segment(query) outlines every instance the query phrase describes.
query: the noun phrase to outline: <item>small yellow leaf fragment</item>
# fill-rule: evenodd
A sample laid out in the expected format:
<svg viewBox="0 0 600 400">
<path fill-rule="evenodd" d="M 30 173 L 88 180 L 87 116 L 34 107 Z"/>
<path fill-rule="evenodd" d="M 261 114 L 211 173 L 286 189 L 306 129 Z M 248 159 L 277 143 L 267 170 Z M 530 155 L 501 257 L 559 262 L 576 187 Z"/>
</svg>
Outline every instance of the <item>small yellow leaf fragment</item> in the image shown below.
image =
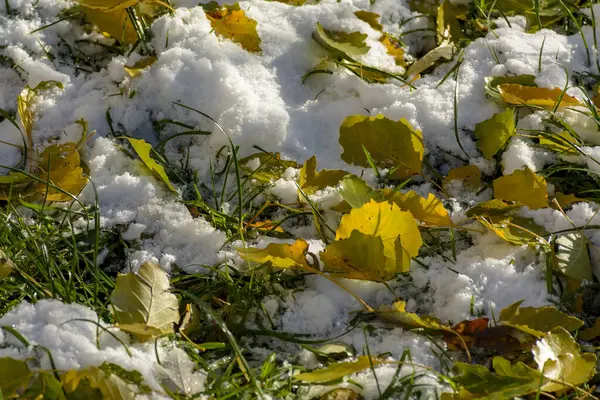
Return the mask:
<svg viewBox="0 0 600 400">
<path fill-rule="evenodd" d="M 313 156 L 305 162 L 300 171 L 299 180 L 299 187 L 308 195 L 328 187 L 334 187 L 349 173 L 342 170 L 323 170 L 317 173 L 317 160 L 315 156 Z"/>
<path fill-rule="evenodd" d="M 404 119 L 393 121 L 379 114 L 377 116 L 371 117 L 360 115 L 347 116 L 341 125 L 339 141 L 344 151 L 340 157 L 349 164 L 366 167 L 370 165 L 363 148 L 363 145 L 367 150 L 378 167 L 394 169 L 389 176 L 395 179 L 404 179 L 421 172 L 422 160 L 424 152 L 424 147 L 422 133 L 414 128 Z"/>
<path fill-rule="evenodd" d="M 408 211 L 413 215 L 415 219 L 422 221 L 425 225 L 432 226 L 452 226 L 452 221 L 447 211 L 444 207 L 440 199 L 430 193 L 426 199 L 420 196 L 415 191 L 410 191 L 406 193 L 396 192 L 389 196 L 384 189 L 384 195 L 388 200 L 393 202 L 403 210 Z"/>
<path fill-rule="evenodd" d="M 462 181 L 470 188 L 475 190 L 481 187 L 482 184 L 481 179 L 481 170 L 475 165 L 468 165 L 462 167 L 454 168 L 450 170 L 446 178 L 444 179 L 443 184 L 444 188 L 447 188 L 451 183 L 453 181 L 457 180 Z"/>
<path fill-rule="evenodd" d="M 177 193 L 177 191 L 170 181 L 162 165 L 158 164 L 150 155 L 152 151 L 152 146 L 148 143 L 141 139 L 137 139 L 129 137 L 120 137 L 128 140 L 131 145 L 136 153 L 140 158 L 146 167 L 168 187 L 172 192 Z"/>
<path fill-rule="evenodd" d="M 586 341 L 590 341 L 600 336 L 600 318 L 597 318 L 593 326 L 580 331 L 578 335 L 578 339 L 579 338 Z"/>
<path fill-rule="evenodd" d="M 386 47 L 388 54 L 394 58 L 396 65 L 404 67 L 406 63 L 404 59 L 404 50 L 396 39 L 386 33 L 382 35 L 379 41 Z"/>
<path fill-rule="evenodd" d="M 314 383 L 327 382 L 343 378 L 347 376 L 379 364 L 383 362 L 383 360 L 366 356 L 359 356 L 356 362 L 342 362 L 331 365 L 328 367 L 310 372 L 302 373 L 294 376 L 294 379 L 297 380 L 309 383 Z"/>
<path fill-rule="evenodd" d="M 494 180 L 493 184 L 494 190 L 494 197 L 498 199 L 520 203 L 532 209 L 536 209 L 548 207 L 548 196 L 546 188 L 546 182 L 544 178 L 536 174 L 528 168 L 526 166 L 523 170 L 515 170 L 512 174 L 503 176 Z"/>
<path fill-rule="evenodd" d="M 559 106 L 578 106 L 582 105 L 577 99 L 565 93 L 561 90 L 557 88 L 552 89 L 527 86 L 523 86 L 519 84 L 500 84 L 497 88 L 503 101 L 507 103 L 522 106 L 538 106 L 547 108 L 551 108 L 555 107 L 556 103 L 560 100 Z"/>
<path fill-rule="evenodd" d="M 583 202 L 587 200 L 579 198 L 572 194 L 565 194 L 560 192 L 556 192 L 554 196 L 554 197 L 561 207 L 563 208 L 571 204 L 579 202 Z"/>
<path fill-rule="evenodd" d="M 405 310 L 406 304 L 404 301 L 397 301 L 390 306 L 387 305 L 382 307 L 378 310 L 378 314 L 382 317 L 387 320 L 408 328 L 419 328 L 443 331 L 453 331 L 450 326 L 443 325 L 439 319 L 427 316 L 420 316 L 414 313 L 410 313 Z"/>
<path fill-rule="evenodd" d="M 256 29 L 257 23 L 256 21 L 247 17 L 244 11 L 240 9 L 238 2 L 231 6 L 226 5 L 219 9 L 204 12 L 210 21 L 212 27 L 217 34 L 241 45 L 248 52 L 256 53 L 261 51 L 260 45 L 261 41 Z"/>
<path fill-rule="evenodd" d="M 365 22 L 371 26 L 374 30 L 381 31 L 383 30 L 383 26 L 379 23 L 378 19 L 380 16 L 379 14 L 362 10 L 361 10 L 354 12 L 357 18 Z"/>
<path fill-rule="evenodd" d="M 157 61 L 157 57 L 151 56 L 142 59 L 136 62 L 133 66 L 129 67 L 130 66 L 124 66 L 124 68 L 131 78 L 139 76 L 145 68 L 149 67 Z"/>
<path fill-rule="evenodd" d="M 296 268 L 307 271 L 315 271 L 308 263 L 306 259 L 306 255 L 308 251 L 308 243 L 302 239 L 298 239 L 293 244 L 277 243 L 271 243 L 265 248 L 240 248 L 236 249 L 240 257 L 248 261 L 260 264 L 270 262 L 273 267 L 280 268 Z"/>
</svg>

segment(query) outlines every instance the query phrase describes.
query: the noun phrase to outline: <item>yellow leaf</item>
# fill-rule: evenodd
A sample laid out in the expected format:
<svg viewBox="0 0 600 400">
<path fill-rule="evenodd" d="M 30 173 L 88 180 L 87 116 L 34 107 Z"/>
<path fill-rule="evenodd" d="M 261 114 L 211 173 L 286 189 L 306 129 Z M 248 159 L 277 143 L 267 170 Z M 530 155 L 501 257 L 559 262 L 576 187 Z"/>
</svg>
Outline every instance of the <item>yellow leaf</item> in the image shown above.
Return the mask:
<svg viewBox="0 0 600 400">
<path fill-rule="evenodd" d="M 231 6 L 226 5 L 219 9 L 209 11 L 205 10 L 206 15 L 210 22 L 212 27 L 217 34 L 233 41 L 239 44 L 247 51 L 254 53 L 261 52 L 260 46 L 261 40 L 256 30 L 257 22 L 249 18 L 245 15 L 244 11 L 240 9 L 238 3 Z"/>
<path fill-rule="evenodd" d="M 366 45 L 365 40 L 369 35 L 358 32 L 353 32 L 349 33 L 337 31 L 330 31 L 323 28 L 321 24 L 317 22 L 315 31 L 313 32 L 312 37 L 320 46 L 330 52 L 336 58 L 354 61 L 354 57 L 367 53 L 370 47 Z"/>
<path fill-rule="evenodd" d="M 10 275 L 14 268 L 14 264 L 12 262 L 2 250 L 0 248 L 0 279 L 2 279 Z"/>
<path fill-rule="evenodd" d="M 577 99 L 565 93 L 560 89 L 556 88 L 552 89 L 527 86 L 523 86 L 518 84 L 501 84 L 497 87 L 503 101 L 509 104 L 537 106 L 549 108 L 554 108 L 562 94 L 560 106 L 578 106 L 582 105 Z"/>
<path fill-rule="evenodd" d="M 475 165 L 469 165 L 465 166 L 451 169 L 446 177 L 443 182 L 443 187 L 446 188 L 454 180 L 459 180 L 464 182 L 468 186 L 472 189 L 476 190 L 482 186 L 481 177 L 481 170 Z"/>
<path fill-rule="evenodd" d="M 512 174 L 503 176 L 494 180 L 493 184 L 494 190 L 494 197 L 498 199 L 517 202 L 529 207 L 531 209 L 536 209 L 543 208 L 548 206 L 548 195 L 546 189 L 546 182 L 544 178 L 536 174 L 526 167 L 523 169 L 514 171 Z"/>
<path fill-rule="evenodd" d="M 270 262 L 273 267 L 280 268 L 297 268 L 302 270 L 315 271 L 308 263 L 306 259 L 306 255 L 308 251 L 308 243 L 302 239 L 298 239 L 292 244 L 279 244 L 273 243 L 262 249 L 256 248 L 237 248 L 236 250 L 241 258 L 248 261 L 261 264 Z"/>
<path fill-rule="evenodd" d="M 405 74 L 407 78 L 410 82 L 418 78 L 419 74 L 438 63 L 451 60 L 454 56 L 455 52 L 455 46 L 448 43 L 443 43 L 433 49 L 416 61 L 410 65 Z"/>
<path fill-rule="evenodd" d="M 368 167 L 369 163 L 362 146 L 367 150 L 378 167 L 392 169 L 391 177 L 395 179 L 403 179 L 421 172 L 421 167 L 424 149 L 422 133 L 414 128 L 404 119 L 395 121 L 385 118 L 381 113 L 374 117 L 369 117 L 361 115 L 347 116 L 341 125 L 339 141 L 344 151 L 341 156 L 344 161 L 350 164 Z"/>
<path fill-rule="evenodd" d="M 66 393 L 72 393 L 77 394 L 82 383 L 86 381 L 91 389 L 99 389 L 104 399 L 117 400 L 134 400 L 135 394 L 121 378 L 114 374 L 108 374 L 98 367 L 88 367 L 81 370 L 72 370 L 68 371 L 61 376 L 61 383 Z"/>
<path fill-rule="evenodd" d="M 354 12 L 354 13 L 356 17 L 370 25 L 374 30 L 381 31 L 383 30 L 383 26 L 378 22 L 379 14 L 362 10 L 361 10 Z"/>
<path fill-rule="evenodd" d="M 579 198 L 572 194 L 566 194 L 559 192 L 554 193 L 554 197 L 561 207 L 563 208 L 571 204 L 579 202 L 584 202 L 587 200 Z"/>
<path fill-rule="evenodd" d="M 447 211 L 444 207 L 440 199 L 429 192 L 427 199 L 420 196 L 415 191 L 410 191 L 406 193 L 395 192 L 390 195 L 391 190 L 387 189 L 382 192 L 388 200 L 393 202 L 403 210 L 408 211 L 418 220 L 422 221 L 425 225 L 432 226 L 452 226 L 452 221 Z"/>
<path fill-rule="evenodd" d="M 152 146 L 148 143 L 141 139 L 136 139 L 129 137 L 118 137 L 120 138 L 127 139 L 133 148 L 136 153 L 140 158 L 146 167 L 168 187 L 172 192 L 177 193 L 175 187 L 171 184 L 169 179 L 163 167 L 154 160 L 150 155 L 152 150 Z"/>
<path fill-rule="evenodd" d="M 383 318 L 408 328 L 421 328 L 426 329 L 452 332 L 452 328 L 449 326 L 443 325 L 439 319 L 433 317 L 425 316 L 422 317 L 416 314 L 405 311 L 406 302 L 402 301 L 398 301 L 390 306 L 383 306 L 378 310 L 378 314 L 383 317 Z"/>
<path fill-rule="evenodd" d="M 75 143 L 66 143 L 64 144 L 47 146 L 40 156 L 38 163 L 40 170 L 40 178 L 61 189 L 75 196 L 79 194 L 83 188 L 87 183 L 88 179 L 83 174 L 83 170 L 80 166 L 80 157 Z M 39 182 L 36 185 L 37 192 L 46 196 L 46 201 L 70 201 L 72 197 L 59 191 L 44 183 Z"/>
<path fill-rule="evenodd" d="M 340 379 L 352 374 L 377 365 L 384 361 L 376 358 L 370 358 L 367 356 L 359 356 L 356 362 L 342 362 L 331 365 L 325 368 L 309 372 L 301 373 L 294 376 L 294 379 L 309 383 L 317 383 L 333 381 Z"/>
<path fill-rule="evenodd" d="M 415 257 L 418 253 L 419 249 L 422 244 L 421 236 L 416 221 L 410 212 L 402 211 L 396 204 L 389 202 L 379 202 L 371 200 L 361 207 L 353 209 L 350 213 L 343 216 L 336 232 L 336 240 L 338 240 L 350 238 L 352 232 L 355 230 L 365 234 L 381 237 L 383 243 L 385 256 L 391 259 L 396 259 L 397 252 L 396 248 L 398 236 L 401 238 L 401 245 L 406 251 L 409 257 Z"/>
<path fill-rule="evenodd" d="M 501 324 L 511 326 L 538 337 L 543 337 L 549 331 L 557 327 L 561 327 L 569 331 L 574 331 L 583 326 L 584 322 L 576 318 L 562 312 L 552 306 L 537 307 L 519 307 L 523 301 L 519 301 L 502 310 L 499 317 Z"/>
<path fill-rule="evenodd" d="M 444 0 L 437 10 L 436 22 L 437 40 L 438 45 L 448 41 L 457 44 L 460 38 L 464 36 L 457 18 L 457 13 L 454 5 L 447 0 Z"/>
<path fill-rule="evenodd" d="M 522 245 L 535 244 L 539 243 L 539 236 L 545 235 L 546 231 L 540 226 L 534 223 L 533 219 L 517 216 L 510 216 L 510 217 L 499 215 L 499 216 L 488 218 L 477 216 L 476 219 L 483 225 L 495 233 L 499 237 L 509 243 L 516 245 Z"/>
<path fill-rule="evenodd" d="M 396 39 L 385 32 L 379 40 L 386 48 L 388 54 L 394 58 L 396 64 L 403 67 L 407 65 L 404 59 L 404 50 Z"/>
<path fill-rule="evenodd" d="M 139 76 L 143 70 L 153 64 L 157 61 L 157 57 L 153 56 L 149 56 L 151 57 L 146 57 L 136 62 L 133 66 L 129 67 L 130 66 L 124 66 L 124 68 L 131 78 Z"/>
<path fill-rule="evenodd" d="M 106 11 L 88 7 L 82 5 L 79 8 L 86 16 L 90 22 L 98 28 L 101 32 L 105 32 L 118 41 L 126 45 L 136 42 L 138 38 L 136 31 L 127 13 L 126 9 L 122 8 L 116 8 L 110 11 Z"/>
<path fill-rule="evenodd" d="M 478 140 L 477 145 L 486 159 L 490 159 L 497 153 L 504 148 L 509 139 L 516 134 L 515 114 L 513 108 L 508 108 L 503 112 L 495 114 L 490 118 L 475 125 L 475 129 L 474 133 Z"/>
<path fill-rule="evenodd" d="M 96 9 L 104 11 L 108 11 L 119 10 L 134 6 L 135 6 L 141 2 L 141 0 L 76 0 L 81 5 L 92 9 Z"/>
<path fill-rule="evenodd" d="M 317 167 L 317 161 L 315 156 L 313 156 L 305 162 L 300 171 L 299 182 L 299 186 L 307 195 L 323 189 L 327 187 L 334 187 L 349 173 L 342 170 L 323 170 L 319 172 L 316 171 Z"/>
<path fill-rule="evenodd" d="M 580 142 L 578 138 L 574 137 L 569 131 L 565 130 L 558 133 L 541 136 L 539 136 L 539 144 L 549 149 L 558 153 L 577 154 L 578 152 L 575 146 L 579 146 Z"/>
<path fill-rule="evenodd" d="M 597 318 L 593 326 L 580 331 L 578 334 L 578 338 L 579 338 L 586 341 L 590 341 L 600 336 L 600 318 Z"/>
</svg>

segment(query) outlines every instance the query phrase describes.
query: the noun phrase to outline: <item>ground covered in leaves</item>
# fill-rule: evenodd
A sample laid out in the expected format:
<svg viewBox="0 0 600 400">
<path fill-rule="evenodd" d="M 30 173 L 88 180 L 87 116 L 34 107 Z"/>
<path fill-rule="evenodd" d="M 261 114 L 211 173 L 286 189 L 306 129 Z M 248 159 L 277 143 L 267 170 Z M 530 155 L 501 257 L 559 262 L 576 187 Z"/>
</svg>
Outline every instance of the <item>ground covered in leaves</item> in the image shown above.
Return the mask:
<svg viewBox="0 0 600 400">
<path fill-rule="evenodd" d="M 245 399 L 588 398 L 600 397 L 597 350 L 600 337 L 600 68 L 598 46 L 600 6 L 586 0 L 294 0 L 197 3 L 189 0 L 4 0 L 0 10 L 0 398 L 53 399 Z"/>
</svg>

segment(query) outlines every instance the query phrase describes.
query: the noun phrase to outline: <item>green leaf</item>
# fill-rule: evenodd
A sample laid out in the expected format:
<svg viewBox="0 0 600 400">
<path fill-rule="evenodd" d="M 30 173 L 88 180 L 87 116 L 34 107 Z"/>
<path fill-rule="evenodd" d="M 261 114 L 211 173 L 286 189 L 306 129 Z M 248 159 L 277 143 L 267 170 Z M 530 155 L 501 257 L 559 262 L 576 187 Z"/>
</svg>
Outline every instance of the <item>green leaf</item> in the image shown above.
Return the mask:
<svg viewBox="0 0 600 400">
<path fill-rule="evenodd" d="M 340 127 L 339 141 L 344 151 L 340 157 L 347 163 L 364 167 L 369 167 L 369 163 L 362 146 L 368 151 L 378 167 L 394 169 L 390 177 L 396 179 L 403 179 L 421 172 L 421 167 L 424 150 L 422 133 L 414 128 L 404 119 L 396 121 L 385 118 L 381 113 L 374 117 L 369 117 L 361 115 L 347 116 Z"/>
<path fill-rule="evenodd" d="M 0 391 L 4 398 L 8 398 L 27 387 L 32 376 L 32 373 L 24 361 L 15 359 L 8 357 L 0 358 Z"/>
<path fill-rule="evenodd" d="M 477 144 L 486 159 L 490 159 L 504 148 L 509 139 L 516 134 L 515 115 L 513 108 L 508 108 L 503 112 L 495 114 L 490 118 L 480 123 L 476 124 L 474 133 L 478 140 Z"/>
<path fill-rule="evenodd" d="M 315 30 L 312 35 L 312 38 L 323 48 L 332 54 L 335 58 L 344 59 L 351 61 L 357 61 L 353 58 L 367 53 L 370 47 L 366 45 L 365 40 L 369 35 L 358 32 L 349 33 L 325 30 L 320 23 L 317 22 Z"/>
<path fill-rule="evenodd" d="M 384 196 L 380 192 L 373 189 L 361 179 L 354 175 L 346 175 L 341 182 L 338 191 L 344 200 L 352 208 L 359 208 L 373 199 L 379 202 L 384 200 Z"/>
<path fill-rule="evenodd" d="M 584 322 L 576 318 L 562 312 L 551 306 L 537 307 L 525 307 L 521 308 L 520 305 L 523 301 L 519 301 L 501 311 L 499 320 L 504 325 L 509 325 L 528 333 L 538 337 L 542 337 L 549 331 L 557 327 L 561 327 L 569 331 L 574 331 L 583 326 Z"/>
<path fill-rule="evenodd" d="M 51 371 L 40 371 L 36 374 L 35 378 L 29 387 L 22 396 L 24 398 L 50 400 L 67 400 L 63 391 L 61 382 L 57 379 Z"/>
<path fill-rule="evenodd" d="M 168 187 L 172 192 L 177 193 L 176 189 L 174 187 L 170 182 L 168 177 L 163 167 L 154 160 L 150 155 L 152 150 L 152 146 L 148 143 L 141 139 L 136 139 L 128 137 L 118 137 L 123 138 L 128 140 L 131 145 L 146 167 Z"/>
<path fill-rule="evenodd" d="M 308 160 L 306 161 L 300 171 L 299 182 L 300 188 L 308 195 L 328 187 L 334 187 L 349 173 L 341 170 L 323 170 L 317 173 L 317 161 L 315 156 L 313 156 Z"/>
<path fill-rule="evenodd" d="M 548 378 L 553 380 L 575 386 L 578 386 L 588 381 L 595 374 L 597 357 L 592 353 L 581 353 L 580 347 L 566 330 L 560 326 L 553 329 L 533 347 L 532 351 L 539 370 Z M 554 392 L 568 389 L 568 386 L 554 382 L 547 382 L 541 389 L 547 392 Z"/>
<path fill-rule="evenodd" d="M 376 366 L 384 361 L 376 358 L 370 358 L 367 356 L 359 356 L 356 362 L 342 362 L 331 365 L 326 368 L 321 369 L 310 372 L 301 373 L 293 377 L 297 380 L 308 383 L 320 383 L 334 381 L 345 377 L 352 374 L 369 368 L 373 365 Z"/>
<path fill-rule="evenodd" d="M 173 332 L 173 324 L 179 322 L 178 299 L 170 290 L 170 282 L 165 272 L 156 263 L 146 262 L 140 268 L 137 274 L 131 273 L 117 276 L 115 288 L 110 298 L 116 319 L 120 324 L 129 325 L 146 325 L 151 328 L 147 335 L 142 332 L 135 332 L 140 340 L 145 340 L 156 335 L 156 330 L 165 333 Z"/>
<path fill-rule="evenodd" d="M 580 232 L 570 232 L 558 237 L 555 242 L 557 247 L 556 251 L 557 265 L 558 270 L 568 277 L 581 281 L 582 280 L 592 281 L 592 267 L 588 251 L 587 240 L 585 236 Z"/>
</svg>

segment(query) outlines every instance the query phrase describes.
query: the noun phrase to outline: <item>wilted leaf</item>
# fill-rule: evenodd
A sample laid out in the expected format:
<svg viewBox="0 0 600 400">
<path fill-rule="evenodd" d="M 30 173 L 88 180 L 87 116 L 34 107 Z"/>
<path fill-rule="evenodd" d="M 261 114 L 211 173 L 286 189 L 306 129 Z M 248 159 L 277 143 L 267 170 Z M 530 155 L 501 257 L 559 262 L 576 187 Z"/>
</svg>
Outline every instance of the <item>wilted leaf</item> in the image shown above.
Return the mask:
<svg viewBox="0 0 600 400">
<path fill-rule="evenodd" d="M 385 32 L 381 37 L 379 41 L 385 46 L 388 54 L 394 58 L 396 65 L 404 67 L 406 63 L 404 59 L 404 50 L 401 46 L 400 42 L 398 41 L 390 35 Z"/>
<path fill-rule="evenodd" d="M 388 200 L 393 202 L 403 210 L 408 211 L 418 220 L 429 226 L 439 226 L 448 227 L 453 225 L 450 216 L 440 200 L 434 195 L 429 192 L 427 199 L 420 196 L 412 190 L 406 193 L 395 192 L 389 196 L 388 191 L 384 190 L 384 194 Z"/>
<path fill-rule="evenodd" d="M 315 271 L 307 262 L 306 257 L 308 250 L 308 243 L 302 239 L 298 239 L 292 244 L 284 244 L 270 243 L 267 247 L 262 249 L 256 248 L 238 248 L 237 253 L 245 260 L 261 264 L 270 262 L 273 267 L 280 268 L 299 268 L 297 269 Z"/>
<path fill-rule="evenodd" d="M 456 7 L 448 0 L 444 0 L 437 10 L 436 23 L 437 41 L 438 45 L 448 41 L 455 44 L 458 44 L 460 38 L 464 36 L 457 18 L 457 14 L 454 7 Z"/>
<path fill-rule="evenodd" d="M 446 43 L 442 43 L 441 45 L 430 51 L 414 63 L 410 65 L 405 74 L 408 80 L 411 81 L 421 73 L 439 62 L 451 60 L 454 56 L 455 48 L 453 45 Z"/>
<path fill-rule="evenodd" d="M 464 347 L 463 343 L 469 347 L 471 347 L 477 340 L 477 336 L 488 330 L 488 324 L 489 320 L 486 318 L 479 318 L 474 320 L 467 320 L 459 323 L 452 327 L 452 329 L 455 333 L 454 335 L 446 331 L 443 336 L 445 342 L 450 350 L 459 350 Z"/>
<path fill-rule="evenodd" d="M 142 59 L 136 62 L 133 66 L 129 67 L 130 66 L 124 66 L 124 68 L 131 78 L 139 76 L 143 70 L 153 64 L 157 61 L 157 57 L 153 56 L 149 56 Z"/>
<path fill-rule="evenodd" d="M 320 400 L 364 400 L 363 396 L 356 392 L 351 389 L 345 388 L 336 388 L 326 393 L 320 397 Z"/>
<path fill-rule="evenodd" d="M 406 303 L 403 301 L 397 301 L 390 306 L 383 306 L 378 310 L 378 314 L 385 319 L 405 327 L 412 328 L 420 328 L 437 331 L 453 332 L 451 327 L 442 324 L 440 320 L 436 318 L 428 316 L 420 316 L 414 313 L 406 312 L 405 309 Z"/>
<path fill-rule="evenodd" d="M 124 381 L 113 373 L 109 375 L 97 367 L 90 367 L 80 370 L 71 370 L 60 376 L 65 393 L 82 396 L 79 390 L 84 389 L 86 394 L 91 389 L 99 389 L 102 394 L 104 399 L 119 400 L 133 400 L 135 395 Z"/>
<path fill-rule="evenodd" d="M 359 356 L 355 362 L 342 362 L 331 365 L 325 368 L 309 372 L 301 373 L 294 376 L 294 379 L 304 382 L 311 383 L 320 383 L 332 381 L 344 378 L 344 377 L 371 367 L 371 364 L 375 366 L 383 362 L 382 360 L 375 358 L 370 358 L 367 356 Z"/>
<path fill-rule="evenodd" d="M 150 328 L 147 335 L 142 331 L 136 332 L 136 336 L 143 340 L 155 336 L 157 330 L 166 333 L 173 331 L 173 324 L 179 322 L 178 301 L 176 296 L 170 292 L 170 282 L 165 272 L 156 263 L 146 262 L 140 268 L 137 274 L 131 273 L 117 276 L 115 288 L 111 295 L 110 300 L 113 307 L 116 319 L 119 323 L 131 327 L 139 325 L 146 325 Z"/>
<path fill-rule="evenodd" d="M 578 106 L 582 105 L 577 99 L 565 93 L 560 89 L 556 88 L 552 89 L 526 86 L 515 84 L 502 84 L 497 87 L 501 97 L 505 103 L 523 106 L 537 106 L 549 108 L 553 108 L 560 99 L 560 106 Z"/>
<path fill-rule="evenodd" d="M 298 164 L 294 161 L 290 160 L 282 160 L 279 153 L 270 153 L 260 152 L 241 159 L 239 161 L 240 169 L 253 178 L 263 182 L 269 183 L 280 178 L 286 170 L 288 168 L 297 168 Z"/>
<path fill-rule="evenodd" d="M 381 31 L 383 30 L 383 26 L 379 23 L 378 19 L 380 16 L 379 14 L 362 10 L 359 10 L 354 12 L 355 16 L 359 19 L 365 22 L 371 26 L 374 30 Z"/>
<path fill-rule="evenodd" d="M 500 217 L 493 218 L 477 217 L 478 221 L 487 228 L 493 231 L 500 238 L 512 244 L 517 245 L 537 244 L 540 236 L 544 236 L 546 232 L 543 227 L 536 224 L 533 219 L 517 216 L 512 216 L 508 218 Z"/>
<path fill-rule="evenodd" d="M 367 149 L 377 166 L 383 168 L 392 168 L 396 169 L 390 176 L 395 179 L 403 179 L 421 172 L 421 166 L 424 150 L 423 140 L 421 132 L 415 129 L 404 119 L 396 121 L 385 118 L 381 113 L 374 117 L 369 117 L 361 115 L 347 116 L 340 127 L 339 141 L 344 151 L 340 157 L 347 163 L 365 167 L 369 167 L 369 162 L 363 148 Z"/>
<path fill-rule="evenodd" d="M 595 322 L 593 326 L 580 331 L 579 332 L 577 336 L 578 338 L 586 341 L 590 341 L 600 336 L 600 318 L 596 318 Z"/>
<path fill-rule="evenodd" d="M 0 279 L 6 278 L 6 277 L 10 275 L 14 268 L 14 265 L 8 256 L 0 248 Z"/>
<path fill-rule="evenodd" d="M 391 259 L 395 259 L 396 255 L 396 243 L 399 236 L 403 247 L 411 258 L 418 255 L 418 251 L 422 244 L 422 239 L 415 220 L 410 212 L 401 211 L 399 207 L 393 203 L 387 202 L 383 202 L 379 203 L 374 200 L 372 200 L 360 208 L 353 209 L 350 213 L 343 216 L 336 232 L 336 240 L 338 240 L 350 238 L 352 231 L 356 230 L 365 234 L 381 237 L 383 243 L 385 256 Z"/>
<path fill-rule="evenodd" d="M 32 376 L 32 373 L 24 361 L 15 359 L 8 357 L 0 358 L 0 383 L 0 393 L 6 398 L 15 395 L 17 391 L 19 391 L 27 387 Z"/>
<path fill-rule="evenodd" d="M 150 155 L 152 150 L 152 146 L 148 143 L 141 139 L 136 139 L 129 137 L 120 137 L 128 140 L 131 145 L 146 167 L 168 187 L 172 192 L 177 193 L 176 189 L 174 187 L 170 182 L 168 177 L 163 167 L 154 160 Z"/>
<path fill-rule="evenodd" d="M 548 207 L 548 196 L 546 188 L 546 181 L 543 177 L 536 174 L 527 167 L 520 170 L 515 170 L 512 174 L 503 176 L 494 180 L 493 184 L 494 190 L 494 198 L 509 201 L 513 201 L 527 206 L 531 209 L 536 209 Z"/>
<path fill-rule="evenodd" d="M 338 191 L 339 193 L 350 208 L 359 208 L 373 199 L 379 202 L 385 200 L 383 194 L 373 189 L 361 179 L 354 175 L 346 175 L 341 182 Z"/>
<path fill-rule="evenodd" d="M 567 276 L 574 279 L 592 281 L 592 268 L 588 251 L 587 240 L 581 232 L 570 232 L 558 237 L 555 242 L 557 246 L 556 252 L 557 264 L 558 270 Z"/>
<path fill-rule="evenodd" d="M 233 5 L 225 5 L 220 8 L 212 10 L 205 10 L 205 14 L 210 21 L 212 27 L 217 34 L 233 41 L 239 44 L 248 52 L 256 53 L 261 51 L 260 45 L 261 41 L 256 29 L 257 23 L 255 20 L 248 18 L 240 8 L 238 2 Z"/>
<path fill-rule="evenodd" d="M 574 137 L 569 131 L 565 130 L 558 133 L 547 134 L 542 136 L 541 134 L 539 137 L 539 144 L 544 147 L 552 151 L 559 153 L 573 154 L 577 154 L 578 152 L 575 146 L 579 146 L 580 142 L 578 138 Z"/>
<path fill-rule="evenodd" d="M 469 165 L 465 166 L 451 169 L 446 177 L 443 182 L 443 187 L 445 188 L 449 186 L 453 180 L 458 180 L 463 181 L 465 185 L 474 190 L 476 190 L 482 185 L 481 178 L 481 170 L 475 165 Z"/>
<path fill-rule="evenodd" d="M 575 331 L 584 325 L 583 321 L 562 312 L 551 306 L 537 307 L 519 307 L 523 301 L 519 301 L 502 310 L 500 314 L 500 322 L 505 325 L 509 325 L 515 327 L 535 336 L 542 337 L 547 332 L 557 327 L 561 327 L 569 331 Z"/>
<path fill-rule="evenodd" d="M 353 58 L 367 53 L 370 47 L 366 45 L 365 40 L 369 35 L 358 32 L 349 33 L 325 30 L 320 23 L 317 22 L 315 30 L 312 35 L 312 38 L 322 47 L 329 52 L 335 57 L 339 59 L 346 59 L 352 61 L 357 61 Z"/>
<path fill-rule="evenodd" d="M 597 358 L 595 354 L 591 353 L 581 353 L 580 347 L 570 335 L 563 327 L 556 327 L 535 345 L 532 351 L 539 370 L 541 371 L 544 376 L 555 381 L 563 382 L 570 385 L 577 386 L 587 382 L 595 372 Z M 549 382 L 541 387 L 541 390 L 548 392 L 554 392 L 567 389 L 568 386 L 553 382 Z"/>
<path fill-rule="evenodd" d="M 475 125 L 475 129 L 474 133 L 478 140 L 477 145 L 486 159 L 490 159 L 502 149 L 503 149 L 510 138 L 516 134 L 515 114 L 513 108 L 508 108 L 503 112 L 495 114 L 490 118 Z"/>
<path fill-rule="evenodd" d="M 88 179 L 83 174 L 83 170 L 81 166 L 80 156 L 75 143 L 64 143 L 66 144 L 52 145 L 46 147 L 39 157 L 38 164 L 40 171 L 39 177 L 51 184 L 75 196 L 79 194 L 83 188 L 87 183 Z M 45 183 L 38 182 L 36 185 L 37 192 L 45 196 L 46 201 L 70 201 L 72 197 L 51 187 Z"/>
<path fill-rule="evenodd" d="M 300 171 L 299 182 L 299 186 L 307 195 L 323 189 L 327 187 L 335 187 L 345 176 L 349 174 L 348 172 L 340 170 L 323 170 L 319 172 L 316 171 L 317 167 L 317 161 L 315 156 L 313 156 L 308 160 L 306 161 Z"/>
</svg>

